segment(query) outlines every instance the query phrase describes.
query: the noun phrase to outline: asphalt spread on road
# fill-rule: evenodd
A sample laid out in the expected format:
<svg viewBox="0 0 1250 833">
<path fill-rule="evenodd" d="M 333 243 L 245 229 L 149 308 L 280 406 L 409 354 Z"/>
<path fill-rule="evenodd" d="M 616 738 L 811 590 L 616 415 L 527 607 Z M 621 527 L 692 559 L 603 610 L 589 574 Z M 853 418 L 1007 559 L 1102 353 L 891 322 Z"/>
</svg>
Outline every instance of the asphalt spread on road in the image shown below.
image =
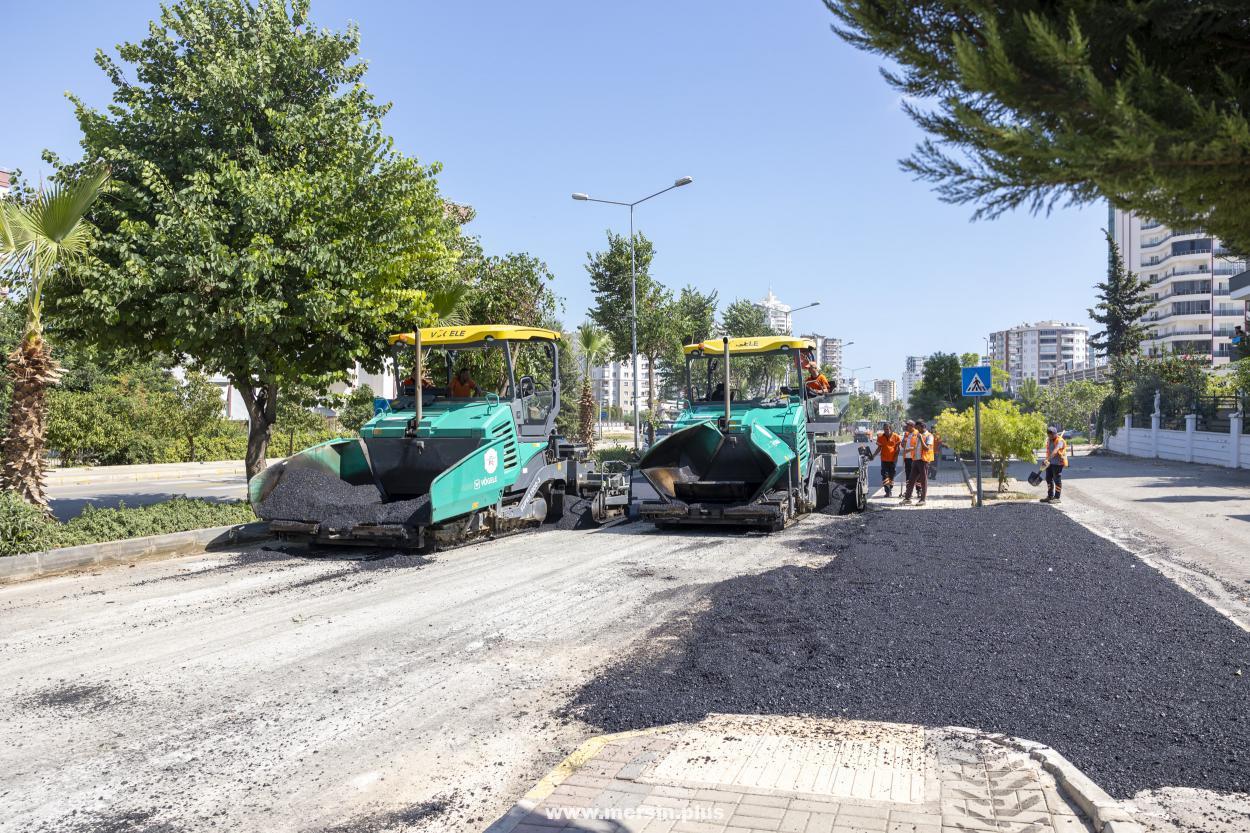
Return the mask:
<svg viewBox="0 0 1250 833">
<path fill-rule="evenodd" d="M 668 621 L 646 647 L 603 671 L 576 694 L 568 712 L 610 732 L 698 719 L 709 713 L 800 714 L 973 727 L 1050 744 L 1118 798 L 1166 785 L 1244 792 L 1250 788 L 1250 635 L 1118 546 L 1090 532 L 1050 507 L 1014 504 L 979 511 L 939 509 L 810 520 L 811 534 L 797 546 L 833 557 L 822 568 L 784 567 L 710 586 L 706 611 Z"/>
</svg>

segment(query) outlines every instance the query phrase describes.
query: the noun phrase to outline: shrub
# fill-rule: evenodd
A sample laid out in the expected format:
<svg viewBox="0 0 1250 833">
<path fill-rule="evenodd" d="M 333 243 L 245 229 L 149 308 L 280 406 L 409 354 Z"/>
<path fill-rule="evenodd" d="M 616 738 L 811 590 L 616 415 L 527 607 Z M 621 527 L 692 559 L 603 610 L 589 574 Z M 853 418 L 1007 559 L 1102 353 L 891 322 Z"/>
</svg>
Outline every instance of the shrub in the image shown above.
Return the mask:
<svg viewBox="0 0 1250 833">
<path fill-rule="evenodd" d="M 57 546 L 60 525 L 10 491 L 2 491 L 0 495 L 0 555 L 4 556 L 47 549 Z"/>
<path fill-rule="evenodd" d="M 0 557 L 76 545 L 112 541 L 251 522 L 257 520 L 249 505 L 242 502 L 221 503 L 181 497 L 144 507 L 86 508 L 81 515 L 64 523 L 48 518 L 10 492 L 0 492 Z"/>
</svg>

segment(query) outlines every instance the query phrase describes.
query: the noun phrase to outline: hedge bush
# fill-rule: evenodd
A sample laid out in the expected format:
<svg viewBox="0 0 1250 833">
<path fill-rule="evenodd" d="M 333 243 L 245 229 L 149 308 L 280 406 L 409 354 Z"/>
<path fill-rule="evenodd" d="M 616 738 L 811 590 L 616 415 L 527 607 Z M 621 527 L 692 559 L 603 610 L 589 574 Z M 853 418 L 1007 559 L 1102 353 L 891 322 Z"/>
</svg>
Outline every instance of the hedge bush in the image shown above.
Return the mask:
<svg viewBox="0 0 1250 833">
<path fill-rule="evenodd" d="M 180 497 L 144 507 L 87 508 L 77 517 L 63 523 L 47 517 L 12 492 L 0 492 L 0 557 L 51 549 L 253 522 L 257 519 L 246 502 L 216 502 Z"/>
</svg>

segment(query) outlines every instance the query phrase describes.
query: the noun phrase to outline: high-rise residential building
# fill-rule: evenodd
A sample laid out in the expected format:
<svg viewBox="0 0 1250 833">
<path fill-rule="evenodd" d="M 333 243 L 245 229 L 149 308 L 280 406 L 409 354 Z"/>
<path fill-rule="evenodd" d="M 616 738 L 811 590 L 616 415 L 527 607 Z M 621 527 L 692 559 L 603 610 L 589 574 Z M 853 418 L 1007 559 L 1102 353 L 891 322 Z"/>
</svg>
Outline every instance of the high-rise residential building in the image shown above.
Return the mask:
<svg viewBox="0 0 1250 833">
<path fill-rule="evenodd" d="M 591 377 L 593 394 L 600 408 L 617 407 L 628 413 L 632 413 L 635 408 L 631 404 L 633 388 L 632 360 L 627 359 L 622 361 L 613 361 L 591 368 Z M 640 355 L 638 359 L 639 374 L 637 406 L 639 410 L 647 410 L 650 369 L 647 359 Z M 657 378 L 657 399 L 661 395 L 659 378 Z"/>
<path fill-rule="evenodd" d="M 1148 328 L 1148 336 L 1141 346 L 1146 355 L 1184 355 L 1209 357 L 1213 365 L 1228 363 L 1232 329 L 1246 320 L 1246 302 L 1229 298 L 1229 278 L 1246 270 L 1246 262 L 1233 256 L 1216 237 L 1199 230 L 1174 228 L 1129 212 L 1111 208 L 1109 217 L 1113 239 L 1119 247 L 1127 269 L 1140 275 L 1149 285 L 1153 306 L 1143 319 Z"/>
<path fill-rule="evenodd" d="M 774 332 L 785 335 L 792 334 L 791 306 L 781 302 L 774 294 L 770 288 L 767 295 L 763 301 L 754 304 L 763 311 L 768 327 Z"/>
<path fill-rule="evenodd" d="M 898 398 L 906 404 L 910 402 L 912 392 L 922 379 L 926 360 L 924 356 L 907 356 L 905 366 L 898 392 Z"/>
<path fill-rule="evenodd" d="M 896 381 L 892 379 L 879 379 L 874 381 L 873 388 L 874 392 L 878 395 L 881 404 L 887 406 L 893 403 L 897 397 L 897 388 Z"/>
<path fill-rule="evenodd" d="M 815 341 L 817 364 L 823 367 L 827 366 L 833 368 L 833 374 L 828 378 L 835 379 L 841 377 L 842 361 L 842 339 L 833 338 L 814 333 L 809 333 L 801 336 Z"/>
<path fill-rule="evenodd" d="M 999 362 L 1008 375 L 1008 384 L 1016 390 L 1024 379 L 1030 378 L 1045 386 L 1054 374 L 1086 367 L 1089 363 L 1088 329 L 1081 325 L 1056 321 L 1043 321 L 1031 324 L 1024 323 L 1008 329 L 990 333 L 990 361 Z"/>
</svg>

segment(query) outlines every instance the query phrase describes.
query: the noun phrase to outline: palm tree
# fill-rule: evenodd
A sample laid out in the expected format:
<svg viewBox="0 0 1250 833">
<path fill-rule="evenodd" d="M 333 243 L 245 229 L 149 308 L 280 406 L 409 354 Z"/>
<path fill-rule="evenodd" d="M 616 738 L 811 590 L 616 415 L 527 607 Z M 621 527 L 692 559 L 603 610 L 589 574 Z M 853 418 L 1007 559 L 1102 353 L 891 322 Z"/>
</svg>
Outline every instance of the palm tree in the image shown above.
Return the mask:
<svg viewBox="0 0 1250 833">
<path fill-rule="evenodd" d="M 608 350 L 610 342 L 607 333 L 599 329 L 592 324 L 586 323 L 578 329 L 578 345 L 582 353 L 584 362 L 584 371 L 581 395 L 579 405 L 579 418 L 578 425 L 579 441 L 586 445 L 589 450 L 593 450 L 598 412 L 598 408 L 593 396 L 591 381 L 591 367 L 597 357 L 603 354 Z"/>
<path fill-rule="evenodd" d="M 26 201 L 11 199 L 0 202 L 0 272 L 24 299 L 27 306 L 24 336 L 8 357 L 7 363 L 13 386 L 6 432 L 3 441 L 3 466 L 0 470 L 0 485 L 47 512 L 48 506 L 43 486 L 47 388 L 60 378 L 61 370 L 44 338 L 41 318 L 43 294 L 48 281 L 72 261 L 85 259 L 94 228 L 83 217 L 100 193 L 109 175 L 107 168 L 99 167 L 89 170 L 72 182 L 58 182 Z"/>
</svg>

